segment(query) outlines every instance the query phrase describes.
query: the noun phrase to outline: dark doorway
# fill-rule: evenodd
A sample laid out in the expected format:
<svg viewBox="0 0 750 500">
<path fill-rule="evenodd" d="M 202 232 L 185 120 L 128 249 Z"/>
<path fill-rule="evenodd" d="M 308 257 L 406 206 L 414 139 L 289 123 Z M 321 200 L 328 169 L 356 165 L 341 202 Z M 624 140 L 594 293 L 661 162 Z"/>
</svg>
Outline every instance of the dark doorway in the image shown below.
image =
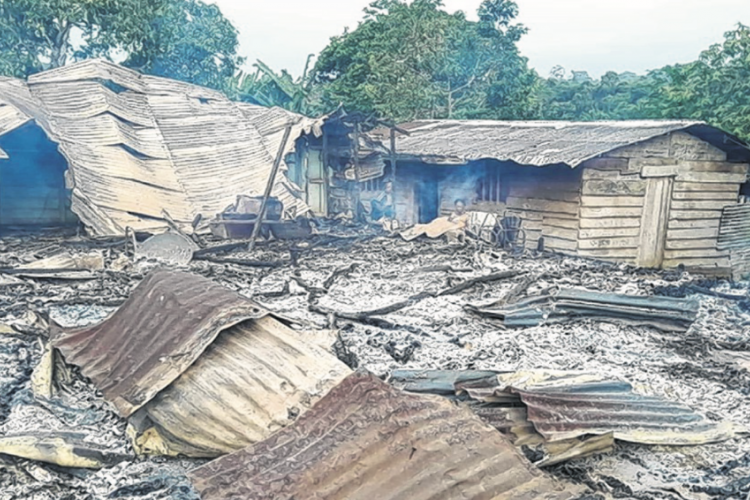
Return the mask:
<svg viewBox="0 0 750 500">
<path fill-rule="evenodd" d="M 439 216 L 440 208 L 440 199 L 437 179 L 428 180 L 424 179 L 417 183 L 416 188 L 416 197 L 418 205 L 418 213 L 419 223 L 428 223 L 435 219 Z"/>
<path fill-rule="evenodd" d="M 0 229 L 6 230 L 13 228 L 25 229 L 68 226 L 77 224 L 77 217 L 70 211 L 70 193 L 65 186 L 64 175 L 67 165 L 65 158 L 58 152 L 57 144 L 51 141 L 40 127 L 31 122 L 0 137 L 0 148 L 7 153 L 8 159 L 0 159 Z"/>
</svg>

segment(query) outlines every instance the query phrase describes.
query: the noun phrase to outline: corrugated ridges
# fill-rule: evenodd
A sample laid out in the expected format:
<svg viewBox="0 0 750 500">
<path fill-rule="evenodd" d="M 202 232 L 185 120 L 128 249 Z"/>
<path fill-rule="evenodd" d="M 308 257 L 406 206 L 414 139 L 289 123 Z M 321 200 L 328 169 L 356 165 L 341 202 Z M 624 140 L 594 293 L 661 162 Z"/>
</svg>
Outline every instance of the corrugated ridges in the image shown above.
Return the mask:
<svg viewBox="0 0 750 500">
<path fill-rule="evenodd" d="M 197 457 L 214 457 L 240 450 L 265 439 L 272 433 L 293 422 L 293 415 L 304 412 L 338 383 L 352 372 L 332 354 L 312 342 L 302 333 L 293 331 L 270 316 L 237 325 L 223 332 L 195 363 L 180 377 L 145 406 L 144 410 L 152 422 L 175 442 L 174 448 L 182 454 Z"/>
<path fill-rule="evenodd" d="M 426 158 L 436 162 L 446 161 L 463 162 L 481 159 L 494 159 L 502 161 L 512 161 L 524 165 L 543 166 L 561 164 L 575 167 L 587 160 L 607 152 L 679 130 L 703 129 L 710 128 L 702 122 L 690 121 L 659 121 L 655 120 L 591 122 L 521 121 L 516 122 L 479 120 L 460 121 L 456 120 L 421 120 L 398 125 L 411 133 L 407 136 L 399 134 L 397 142 L 397 154 Z M 370 135 L 384 144 L 388 144 L 388 130 L 375 130 Z"/>
<path fill-rule="evenodd" d="M 497 375 L 495 380 L 489 379 L 457 384 L 457 392 L 463 392 L 480 401 L 492 402 L 498 398 L 505 399 L 510 394 L 516 394 L 527 408 L 527 417 L 538 432 L 551 442 L 574 438 L 585 435 L 599 435 L 613 432 L 615 439 L 645 444 L 680 445 L 693 445 L 724 441 L 736 435 L 737 427 L 730 423 L 718 423 L 710 421 L 685 405 L 655 397 L 638 394 L 629 383 L 612 379 L 602 375 L 578 372 L 528 371 Z"/>
<path fill-rule="evenodd" d="M 94 235 L 123 234 L 127 225 L 139 230 L 163 230 L 167 228 L 162 211 L 166 209 L 172 218 L 191 232 L 190 224 L 197 214 L 210 218 L 234 202 L 237 195 L 260 195 L 264 190 L 284 127 L 288 122 L 294 125 L 292 139 L 313 128 L 316 121 L 293 113 L 232 102 L 219 92 L 172 80 L 144 75 L 103 60 L 89 60 L 34 75 L 26 81 L 0 80 L 0 102 L 14 107 L 17 113 L 36 120 L 55 141 L 71 166 L 70 177 L 73 181 L 72 208 Z M 290 182 L 282 175 L 277 178 L 274 194 L 280 196 L 286 207 L 303 214 L 308 206 L 292 195 Z M 4 132 L 3 118 L 0 113 L 0 135 Z M 287 145 L 287 152 L 293 150 L 294 140 Z M 258 125 L 272 137 L 265 138 Z"/>
<path fill-rule="evenodd" d="M 297 498 L 337 500 L 428 500 L 530 499 L 539 498 L 564 500 L 578 496 L 584 488 L 557 483 L 534 468 L 496 431 L 466 409 L 459 409 L 446 400 L 406 394 L 369 375 L 356 373 L 347 378 L 292 425 L 278 432 L 265 441 L 210 463 L 192 472 L 191 477 L 204 500 L 243 498 L 277 500 Z"/>
<path fill-rule="evenodd" d="M 738 248 L 750 248 L 750 203 L 729 206 L 724 208 L 721 221 L 717 248 L 720 250 L 728 250 Z"/>
<path fill-rule="evenodd" d="M 151 274 L 135 289 L 127 301 L 110 317 L 100 324 L 87 328 L 65 331 L 53 327 L 51 334 L 52 343 L 63 355 L 67 362 L 81 367 L 82 373 L 91 379 L 123 417 L 128 417 L 170 384 L 195 362 L 221 331 L 248 319 L 263 317 L 267 313 L 255 303 L 207 279 L 187 273 L 160 271 Z"/>
</svg>

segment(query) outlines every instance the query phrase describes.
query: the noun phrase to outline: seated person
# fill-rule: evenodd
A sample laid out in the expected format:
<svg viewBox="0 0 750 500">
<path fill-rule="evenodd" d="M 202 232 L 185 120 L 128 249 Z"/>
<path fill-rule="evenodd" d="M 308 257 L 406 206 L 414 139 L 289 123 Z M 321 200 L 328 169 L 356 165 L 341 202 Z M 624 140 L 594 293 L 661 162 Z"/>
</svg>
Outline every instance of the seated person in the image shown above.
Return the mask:
<svg viewBox="0 0 750 500">
<path fill-rule="evenodd" d="M 420 236 L 425 235 L 430 238 L 437 238 L 446 235 L 449 242 L 452 241 L 463 241 L 465 238 L 465 231 L 468 226 L 470 216 L 466 211 L 466 204 L 464 200 L 460 199 L 455 201 L 454 211 L 447 217 L 440 217 L 427 224 L 418 224 L 400 233 L 401 237 L 407 241 L 410 241 Z"/>
<path fill-rule="evenodd" d="M 394 218 L 395 214 L 393 190 L 393 182 L 389 180 L 385 182 L 384 191 L 371 201 L 371 213 L 370 213 L 372 221 L 376 222 L 382 219 L 390 219 Z"/>
<path fill-rule="evenodd" d="M 468 226 L 470 217 L 466 210 L 466 202 L 461 199 L 455 200 L 454 210 L 448 218 L 448 222 L 452 223 L 455 227 L 447 231 L 445 234 L 449 242 L 461 241 L 465 240 L 466 233 L 465 231 Z"/>
</svg>

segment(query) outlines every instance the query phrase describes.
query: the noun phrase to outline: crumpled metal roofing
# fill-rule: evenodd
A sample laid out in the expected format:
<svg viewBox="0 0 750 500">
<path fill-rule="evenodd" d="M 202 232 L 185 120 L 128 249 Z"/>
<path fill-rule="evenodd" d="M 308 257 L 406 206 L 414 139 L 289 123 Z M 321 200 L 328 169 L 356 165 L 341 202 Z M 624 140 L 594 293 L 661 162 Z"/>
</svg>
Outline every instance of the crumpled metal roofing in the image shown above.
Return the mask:
<svg viewBox="0 0 750 500">
<path fill-rule="evenodd" d="M 276 433 L 268 439 L 244 450 L 214 461 L 192 472 L 190 477 L 204 500 L 248 499 L 261 500 L 321 499 L 332 500 L 448 500 L 551 499 L 561 500 L 578 497 L 585 489 L 580 486 L 560 483 L 544 475 L 524 458 L 496 431 L 466 409 L 460 409 L 445 399 L 406 394 L 370 375 L 358 373 L 348 377 L 292 425 Z"/>
<path fill-rule="evenodd" d="M 510 327 L 530 327 L 545 323 L 565 322 L 580 319 L 588 319 L 613 322 L 638 326 L 648 326 L 664 331 L 686 332 L 696 319 L 700 305 L 696 300 L 690 299 L 655 296 L 641 296 L 607 293 L 595 291 L 563 288 L 551 294 L 532 296 L 510 304 L 468 305 L 468 309 L 478 314 L 494 318 L 502 319 L 504 325 Z"/>
<path fill-rule="evenodd" d="M 434 163 L 460 163 L 482 159 L 495 159 L 501 161 L 511 161 L 524 165 L 541 166 L 564 164 L 575 167 L 587 160 L 623 147 L 648 140 L 671 132 L 682 131 L 692 133 L 724 150 L 744 147 L 736 137 L 733 144 L 722 139 L 730 135 L 699 121 L 661 121 L 657 120 L 582 122 L 547 121 L 431 120 L 419 120 L 398 125 L 411 135 L 397 134 L 396 150 L 400 157 L 410 156 Z M 385 145 L 389 144 L 389 130 L 377 128 L 368 135 Z"/>
<path fill-rule="evenodd" d="M 631 384 L 601 374 L 547 370 L 531 370 L 499 374 L 495 378 L 456 384 L 457 393 L 465 393 L 478 401 L 510 403 L 509 396 L 516 395 L 527 408 L 527 418 L 545 439 L 554 442 L 586 435 L 600 435 L 613 432 L 615 439 L 636 443 L 659 445 L 694 445 L 718 442 L 730 439 L 747 430 L 730 422 L 712 422 L 683 404 L 636 393 Z"/>
<path fill-rule="evenodd" d="M 269 316 L 264 318 L 244 322 L 224 331 L 193 365 L 173 383 L 161 392 L 141 410 L 162 437 L 164 444 L 163 449 L 141 450 L 146 453 L 210 458 L 240 450 L 265 439 L 274 432 L 292 423 L 296 416 L 304 412 L 350 374 L 351 370 L 329 351 L 318 345 L 303 333 L 294 331 Z M 149 443 L 136 438 L 146 448 Z"/>
<path fill-rule="evenodd" d="M 281 139 L 274 136 L 288 124 L 293 126 L 292 135 L 285 152 L 293 150 L 295 138 L 316 128 L 316 120 L 280 110 L 258 107 L 232 102 L 219 92 L 177 81 L 144 75 L 103 60 L 88 60 L 83 62 L 34 75 L 26 82 L 8 79 L 0 81 L 0 133 L 8 132 L 15 123 L 4 114 L 16 114 L 15 121 L 34 119 L 59 146 L 70 167 L 66 177 L 72 188 L 72 209 L 94 235 L 123 234 L 126 226 L 141 230 L 163 230 L 168 228 L 161 210 L 167 209 L 171 217 L 190 231 L 190 223 L 199 213 L 210 218 L 235 201 L 237 195 L 260 195 L 264 190 Z M 308 209 L 303 202 L 293 195 L 294 187 L 284 175 L 279 175 L 272 193 L 300 214 Z M 263 123 L 263 133 L 254 123 Z"/>
<path fill-rule="evenodd" d="M 161 391 L 171 384 L 197 360 L 222 331 L 249 319 L 265 317 L 267 312 L 255 303 L 212 281 L 189 273 L 170 271 L 157 271 L 146 277 L 121 307 L 102 323 L 81 329 L 64 330 L 54 325 L 50 328 L 52 345 L 60 351 L 68 363 L 79 366 L 83 374 L 91 379 L 107 400 L 113 403 L 122 417 L 127 417 L 150 401 Z"/>
<path fill-rule="evenodd" d="M 740 280 L 747 276 L 750 272 L 750 203 L 744 203 L 725 207 L 722 215 L 717 246 L 717 250 L 729 250 L 733 277 L 736 280 Z"/>
<path fill-rule="evenodd" d="M 130 424 L 128 433 L 138 454 L 202 457 L 211 458 L 241 449 L 266 438 L 273 432 L 291 423 L 352 371 L 326 349 L 315 336 L 293 331 L 253 302 L 205 278 L 182 272 L 160 271 L 148 276 L 114 314 L 99 325 L 66 331 L 54 325 L 51 329 L 52 345 L 60 351 L 67 362 L 79 366 Z"/>
</svg>

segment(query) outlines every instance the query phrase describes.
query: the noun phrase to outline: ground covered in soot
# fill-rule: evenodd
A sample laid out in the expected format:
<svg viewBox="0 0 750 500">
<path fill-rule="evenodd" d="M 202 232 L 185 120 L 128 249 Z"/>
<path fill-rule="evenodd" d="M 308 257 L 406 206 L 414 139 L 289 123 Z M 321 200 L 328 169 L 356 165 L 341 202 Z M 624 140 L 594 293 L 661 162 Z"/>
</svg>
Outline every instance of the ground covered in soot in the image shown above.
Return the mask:
<svg viewBox="0 0 750 500">
<path fill-rule="evenodd" d="M 713 419 L 750 425 L 750 374 L 740 366 L 750 358 L 750 303 L 695 292 L 695 285 L 715 292 L 748 295 L 748 285 L 707 280 L 677 271 L 657 273 L 576 258 L 528 253 L 518 257 L 470 242 L 465 247 L 430 241 L 407 242 L 383 236 L 348 235 L 342 238 L 319 236 L 294 248 L 280 242 L 262 245 L 251 255 L 235 252 L 192 262 L 189 269 L 219 282 L 298 322 L 301 329 L 338 327 L 341 331 L 336 353 L 350 363 L 384 377 L 395 369 L 540 369 L 581 370 L 604 373 L 632 382 L 639 392 L 682 402 Z M 37 237 L 0 239 L 0 267 L 10 267 L 64 250 L 85 251 L 98 248 L 105 253 L 107 268 L 91 280 L 73 281 L 22 278 L 0 285 L 0 324 L 14 324 L 14 332 L 0 333 L 0 435 L 74 427 L 90 436 L 89 441 L 129 453 L 124 424 L 86 381 L 77 379 L 53 401 L 39 402 L 31 393 L 31 372 L 42 354 L 43 338 L 28 311 L 45 312 L 65 326 L 82 325 L 100 320 L 120 304 L 155 263 L 141 263 L 122 268 L 125 243 Z M 581 481 L 606 498 L 736 498 L 745 500 L 750 492 L 750 438 L 739 438 L 719 444 L 680 448 L 618 444 L 614 453 L 561 464 L 548 470 L 563 481 Z M 559 287 L 581 287 L 592 290 L 647 295 L 695 296 L 701 303 L 699 318 L 686 334 L 664 334 L 650 328 L 586 321 L 513 329 L 465 310 L 466 304 L 500 299 L 528 274 L 535 278 L 528 295 Z M 0 500 L 33 499 L 198 499 L 184 473 L 199 464 L 199 460 L 133 459 L 99 471 L 73 471 L 0 455 Z M 345 319 L 358 313 L 392 305 L 426 291 L 438 292 L 474 277 L 508 270 L 523 271 L 526 275 L 474 286 L 463 292 L 420 299 L 395 312 L 369 318 Z M 257 267 L 257 261 L 266 261 L 270 267 Z"/>
</svg>

